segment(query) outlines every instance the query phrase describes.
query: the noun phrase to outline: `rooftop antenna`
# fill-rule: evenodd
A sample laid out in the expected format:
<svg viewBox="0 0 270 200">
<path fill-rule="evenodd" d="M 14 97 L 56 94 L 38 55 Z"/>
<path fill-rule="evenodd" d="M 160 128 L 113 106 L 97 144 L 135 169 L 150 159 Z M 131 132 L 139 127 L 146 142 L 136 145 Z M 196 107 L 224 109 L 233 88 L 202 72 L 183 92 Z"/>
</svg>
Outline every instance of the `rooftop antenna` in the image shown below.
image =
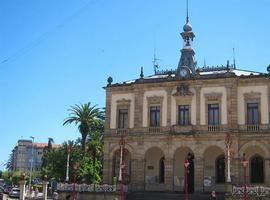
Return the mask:
<svg viewBox="0 0 270 200">
<path fill-rule="evenodd" d="M 202 67 L 206 68 L 206 59 L 204 57 L 204 66 Z"/>
<path fill-rule="evenodd" d="M 235 58 L 235 48 L 233 46 L 233 65 L 234 69 L 236 69 Z"/>
<path fill-rule="evenodd" d="M 186 23 L 190 22 L 189 21 L 189 6 L 188 2 L 189 4 L 188 0 L 187 0 L 186 4 L 187 2 L 187 11 L 186 15 L 187 13 L 186 18 Z"/>
<path fill-rule="evenodd" d="M 154 71 L 155 75 L 157 74 L 157 70 L 159 67 L 158 63 L 156 62 L 159 60 L 161 60 L 156 57 L 156 53 L 154 51 L 154 57 L 152 62 L 153 62 Z"/>
</svg>

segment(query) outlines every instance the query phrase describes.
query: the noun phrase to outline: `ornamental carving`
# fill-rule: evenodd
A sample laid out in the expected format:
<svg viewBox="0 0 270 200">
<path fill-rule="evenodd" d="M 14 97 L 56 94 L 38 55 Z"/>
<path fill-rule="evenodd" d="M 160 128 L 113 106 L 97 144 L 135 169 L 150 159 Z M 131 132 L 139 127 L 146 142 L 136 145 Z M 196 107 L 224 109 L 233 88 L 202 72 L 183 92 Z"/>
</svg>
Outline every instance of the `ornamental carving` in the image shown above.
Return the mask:
<svg viewBox="0 0 270 200">
<path fill-rule="evenodd" d="M 152 97 L 147 97 L 147 100 L 149 104 L 161 104 L 163 100 L 164 97 L 162 96 L 150 96 Z"/>
<path fill-rule="evenodd" d="M 221 99 L 222 95 L 222 93 L 221 93 L 211 92 L 213 93 L 208 93 L 204 95 L 207 99 L 209 101 L 219 101 Z"/>
<path fill-rule="evenodd" d="M 177 96 L 193 96 L 194 94 L 190 91 L 189 90 L 189 86 L 187 85 L 183 85 L 183 84 L 179 86 L 178 86 L 176 90 L 178 90 L 172 95 L 176 97 Z"/>
<path fill-rule="evenodd" d="M 256 92 L 252 91 L 248 93 L 244 93 L 244 97 L 245 101 L 256 101 L 260 100 L 261 96 L 261 93 L 260 92 Z"/>
<path fill-rule="evenodd" d="M 123 99 L 125 98 L 118 100 L 117 103 L 118 106 L 129 106 L 131 104 L 131 100 L 129 99 Z"/>
</svg>

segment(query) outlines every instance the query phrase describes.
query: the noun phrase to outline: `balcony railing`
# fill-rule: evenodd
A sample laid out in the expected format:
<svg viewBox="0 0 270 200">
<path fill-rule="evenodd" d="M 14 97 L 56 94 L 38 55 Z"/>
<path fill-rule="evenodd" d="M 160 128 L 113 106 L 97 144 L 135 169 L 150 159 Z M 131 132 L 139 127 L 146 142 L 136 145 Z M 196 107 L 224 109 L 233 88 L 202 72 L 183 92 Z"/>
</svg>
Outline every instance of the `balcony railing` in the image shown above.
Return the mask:
<svg viewBox="0 0 270 200">
<path fill-rule="evenodd" d="M 249 124 L 246 126 L 247 130 L 247 131 L 251 132 L 260 131 L 260 126 L 257 124 Z"/>
<path fill-rule="evenodd" d="M 122 135 L 124 135 L 129 134 L 130 130 L 127 128 L 121 128 L 117 129 L 117 134 Z"/>
<path fill-rule="evenodd" d="M 208 125 L 208 131 L 211 132 L 216 132 L 220 131 L 220 125 Z"/>
<path fill-rule="evenodd" d="M 149 133 L 157 134 L 161 132 L 161 128 L 159 127 L 149 127 Z"/>
</svg>

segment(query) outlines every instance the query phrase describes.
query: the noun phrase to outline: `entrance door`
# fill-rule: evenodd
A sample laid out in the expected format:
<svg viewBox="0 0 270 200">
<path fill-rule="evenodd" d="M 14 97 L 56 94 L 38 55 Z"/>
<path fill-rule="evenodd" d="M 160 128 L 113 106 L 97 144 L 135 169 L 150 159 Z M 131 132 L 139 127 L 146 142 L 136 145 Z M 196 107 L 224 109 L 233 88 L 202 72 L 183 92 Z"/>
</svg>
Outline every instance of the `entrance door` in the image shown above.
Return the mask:
<svg viewBox="0 0 270 200">
<path fill-rule="evenodd" d="M 216 160 L 216 183 L 225 183 L 225 159 L 224 155 L 219 156 Z"/>
<path fill-rule="evenodd" d="M 188 173 L 187 177 L 188 185 L 188 189 L 189 193 L 193 193 L 194 191 L 194 155 L 190 153 L 188 153 L 187 158 L 190 164 L 188 168 Z"/>
<path fill-rule="evenodd" d="M 251 183 L 264 183 L 264 165 L 263 158 L 260 156 L 254 156 L 253 158 L 252 156 L 251 162 L 251 166 L 250 171 L 251 169 L 251 175 L 250 179 Z"/>
</svg>

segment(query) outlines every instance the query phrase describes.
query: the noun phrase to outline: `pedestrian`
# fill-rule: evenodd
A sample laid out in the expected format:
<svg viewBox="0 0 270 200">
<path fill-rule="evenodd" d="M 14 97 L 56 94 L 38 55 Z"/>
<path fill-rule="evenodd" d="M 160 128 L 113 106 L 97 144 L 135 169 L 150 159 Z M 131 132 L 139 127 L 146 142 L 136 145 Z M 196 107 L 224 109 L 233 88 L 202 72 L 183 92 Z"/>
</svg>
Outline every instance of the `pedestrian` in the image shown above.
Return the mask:
<svg viewBox="0 0 270 200">
<path fill-rule="evenodd" d="M 211 195 L 209 199 L 210 200 L 217 200 L 217 197 L 215 191 L 213 191 L 212 190 Z"/>
</svg>

